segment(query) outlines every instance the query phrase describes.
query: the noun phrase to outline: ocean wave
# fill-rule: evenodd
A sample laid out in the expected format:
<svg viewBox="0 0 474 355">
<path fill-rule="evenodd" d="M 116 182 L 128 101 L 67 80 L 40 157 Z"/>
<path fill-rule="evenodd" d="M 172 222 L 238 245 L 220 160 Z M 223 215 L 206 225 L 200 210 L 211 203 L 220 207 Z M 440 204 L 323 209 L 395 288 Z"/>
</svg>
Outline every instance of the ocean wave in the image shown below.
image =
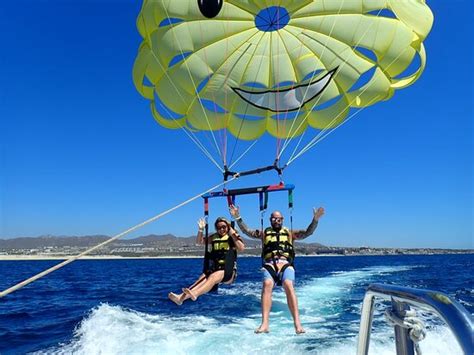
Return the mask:
<svg viewBox="0 0 474 355">
<path fill-rule="evenodd" d="M 147 314 L 125 309 L 121 307 L 103 304 L 96 308 L 78 325 L 73 339 L 67 344 L 35 353 L 38 354 L 118 354 L 122 353 L 133 354 L 212 354 L 218 351 L 228 354 L 249 354 L 253 353 L 270 354 L 277 352 L 281 354 L 307 353 L 312 352 L 319 354 L 354 353 L 356 349 L 357 335 L 352 330 L 349 337 L 333 332 L 333 324 L 321 324 L 320 328 L 309 328 L 306 334 L 299 336 L 294 335 L 288 323 L 292 323 L 289 319 L 272 327 L 272 333 L 261 335 L 254 334 L 255 320 L 250 318 L 239 318 L 227 325 L 206 316 L 192 316 L 174 317 Z M 444 327 L 433 327 L 428 333 L 426 339 L 419 344 L 424 353 L 436 355 L 453 354 L 463 354 L 450 331 Z M 386 327 L 373 330 L 369 354 L 394 354 L 393 329 Z"/>
<path fill-rule="evenodd" d="M 286 294 L 280 286 L 274 290 L 269 334 L 256 335 L 253 331 L 260 323 L 260 302 L 261 282 L 257 280 L 239 282 L 229 287 L 220 287 L 219 294 L 200 298 L 196 303 L 186 304 L 178 309 L 157 305 L 155 315 L 104 303 L 93 309 L 77 326 L 71 339 L 66 343 L 37 352 L 37 354 L 157 354 L 213 354 L 220 351 L 229 354 L 274 354 L 315 353 L 320 354 L 355 353 L 356 349 L 364 285 L 380 280 L 380 275 L 393 275 L 419 266 L 375 266 L 343 271 L 334 271 L 325 276 L 297 280 L 296 291 L 298 295 L 302 322 L 307 332 L 297 337 L 294 333 L 293 322 L 286 303 Z M 419 312 L 420 318 L 427 324 L 428 334 L 426 339 L 421 342 L 421 349 L 428 354 L 461 354 L 462 352 L 450 331 L 433 315 Z M 376 302 L 374 309 L 373 329 L 369 354 L 393 354 L 395 350 L 393 328 L 386 323 L 383 313 L 389 304 L 385 302 Z M 216 311 L 207 314 L 202 310 L 210 307 Z"/>
</svg>

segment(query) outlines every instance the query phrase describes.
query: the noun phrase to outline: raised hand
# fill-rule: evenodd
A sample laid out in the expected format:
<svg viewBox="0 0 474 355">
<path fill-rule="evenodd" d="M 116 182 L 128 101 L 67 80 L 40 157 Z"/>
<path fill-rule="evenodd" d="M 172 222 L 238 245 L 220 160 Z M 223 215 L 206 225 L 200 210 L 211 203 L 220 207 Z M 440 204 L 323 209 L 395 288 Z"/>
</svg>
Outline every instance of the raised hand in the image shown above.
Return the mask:
<svg viewBox="0 0 474 355">
<path fill-rule="evenodd" d="M 314 219 L 317 220 L 319 220 L 320 217 L 324 215 L 325 211 L 323 207 L 318 207 L 320 208 L 313 208 Z"/>
<path fill-rule="evenodd" d="M 200 218 L 197 223 L 200 230 L 204 230 L 205 226 L 206 226 L 206 222 L 204 218 Z"/>
<path fill-rule="evenodd" d="M 239 207 L 232 205 L 230 205 L 229 208 L 230 213 L 233 218 L 236 219 L 240 217 L 240 214 Z"/>
</svg>

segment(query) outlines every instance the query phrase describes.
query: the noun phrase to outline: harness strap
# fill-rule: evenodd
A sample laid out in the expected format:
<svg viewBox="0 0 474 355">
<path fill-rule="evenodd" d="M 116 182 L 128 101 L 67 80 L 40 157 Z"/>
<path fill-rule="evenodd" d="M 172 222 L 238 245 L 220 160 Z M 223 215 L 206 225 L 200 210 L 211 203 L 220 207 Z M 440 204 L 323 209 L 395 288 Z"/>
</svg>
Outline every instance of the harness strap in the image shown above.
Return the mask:
<svg viewBox="0 0 474 355">
<path fill-rule="evenodd" d="M 264 268 L 269 272 L 277 286 L 281 286 L 282 284 L 282 280 L 285 270 L 293 264 L 288 263 L 282 266 L 282 268 L 277 272 L 278 269 L 276 265 L 275 259 L 273 259 L 273 262 L 275 266 L 275 268 L 270 265 L 266 264 L 263 265 L 263 269 Z"/>
<path fill-rule="evenodd" d="M 274 266 L 275 271 L 278 270 L 278 269 L 275 256 L 277 255 L 280 256 L 279 250 L 280 242 L 280 231 L 276 231 L 276 244 L 278 247 L 277 251 L 272 251 L 272 259 Z M 278 277 L 279 275 L 277 285 L 281 285 L 281 278 L 280 273 L 277 273 Z"/>
<path fill-rule="evenodd" d="M 200 280 L 190 287 L 188 288 L 191 290 L 193 289 L 197 286 L 202 282 L 207 279 L 207 275 L 206 277 L 204 277 Z"/>
<path fill-rule="evenodd" d="M 234 195 L 227 195 L 227 201 L 228 207 L 232 206 L 233 204 L 235 207 L 235 202 L 236 196 Z M 235 228 L 235 222 L 233 219 L 231 222 L 231 227 L 234 228 Z"/>
<path fill-rule="evenodd" d="M 288 206 L 290 218 L 290 229 L 291 239 L 293 239 L 293 234 L 292 236 L 293 228 L 293 190 L 288 190 Z"/>
<path fill-rule="evenodd" d="M 209 275 L 210 263 L 210 257 L 208 241 L 209 237 L 209 228 L 208 223 L 209 209 L 208 198 L 204 198 L 204 216 L 206 224 L 205 225 L 205 250 L 203 268 L 203 272 L 204 274 Z"/>
<path fill-rule="evenodd" d="M 234 276 L 237 270 L 236 265 L 236 259 L 237 255 L 235 250 L 229 250 L 226 256 L 224 272 L 224 276 L 221 282 L 227 282 L 231 280 Z"/>
</svg>

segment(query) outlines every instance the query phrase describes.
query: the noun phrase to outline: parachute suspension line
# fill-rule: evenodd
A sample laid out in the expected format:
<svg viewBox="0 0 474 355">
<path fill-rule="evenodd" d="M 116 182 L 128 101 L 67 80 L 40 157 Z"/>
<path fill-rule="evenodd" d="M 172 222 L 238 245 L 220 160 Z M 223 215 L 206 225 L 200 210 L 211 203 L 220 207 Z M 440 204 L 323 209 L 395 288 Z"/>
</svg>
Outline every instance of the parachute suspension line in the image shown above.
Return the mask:
<svg viewBox="0 0 474 355">
<path fill-rule="evenodd" d="M 226 159 L 226 139 L 225 141 L 226 134 L 220 130 L 217 133 L 219 137 L 219 146 L 218 150 L 219 150 L 218 154 L 222 154 L 221 155 L 224 167 L 227 164 Z M 207 63 L 209 62 L 206 50 L 203 50 L 204 58 L 204 62 Z M 201 39 L 202 43 L 205 43 L 203 35 L 203 31 L 201 26 L 200 36 L 201 34 Z M 210 67 L 208 67 L 209 69 L 207 74 L 209 78 L 212 74 L 212 71 Z M 216 97 L 214 92 L 212 92 L 211 95 L 213 99 L 214 103 L 216 101 Z M 226 40 L 226 59 L 227 57 L 227 44 L 228 42 Z M 225 38 L 227 38 L 226 31 L 225 33 Z M 209 120 L 208 122 L 208 126 L 210 126 Z M 226 100 L 224 101 L 227 101 L 227 93 L 226 96 Z M 225 125 L 224 130 L 227 129 Z M 227 107 L 227 105 L 224 106 Z M 227 26 L 227 21 L 226 24 Z"/>
<path fill-rule="evenodd" d="M 337 126 L 327 131 L 325 130 L 320 131 L 296 156 L 292 156 L 289 160 L 286 165 L 287 166 L 300 156 L 305 153 L 312 148 L 326 137 L 351 119 L 366 108 L 370 106 L 376 100 L 380 98 L 379 96 L 375 96 L 375 97 L 371 99 L 367 105 L 361 108 L 351 115 L 340 124 Z M 399 57 L 405 53 L 407 49 L 402 51 L 387 65 L 386 70 L 391 67 L 391 65 L 397 61 Z M 328 126 L 338 118 L 342 114 L 342 110 L 328 125 Z M 373 85 L 371 84 L 362 90 L 361 95 Z M 349 104 L 352 104 L 355 99 Z"/>
<path fill-rule="evenodd" d="M 224 172 L 220 165 L 216 162 L 214 158 L 206 148 L 199 140 L 193 132 L 186 128 L 181 126 L 180 129 L 185 132 L 189 139 L 190 138 L 192 142 L 196 144 L 198 147 L 211 162 L 222 172 Z M 184 99 L 181 94 L 179 89 L 176 86 L 169 76 L 168 72 L 165 69 L 153 51 L 150 51 L 153 56 L 155 60 L 159 65 L 175 89 L 175 90 L 184 102 Z M 177 120 L 171 115 L 170 115 L 175 123 Z M 150 38 L 148 35 L 148 40 L 150 44 L 152 43 Z M 164 107 L 167 112 L 169 113 L 168 108 Z"/>
<path fill-rule="evenodd" d="M 231 168 L 238 163 L 255 145 L 260 139 L 259 137 L 258 139 L 253 142 L 236 160 L 229 166 L 229 169 L 233 169 Z"/>
<path fill-rule="evenodd" d="M 224 166 L 228 165 L 227 164 L 227 157 L 228 135 L 228 130 L 229 118 L 230 117 L 226 116 L 226 121 L 225 123 L 223 135 L 224 139 L 224 154 L 223 152 L 224 160 Z M 224 33 L 226 40 L 226 45 L 225 54 L 226 58 L 229 58 L 230 54 L 229 47 L 229 37 L 228 35 L 230 27 L 230 23 L 229 21 L 225 21 L 224 29 Z M 228 105 L 229 101 L 228 99 L 229 91 L 231 90 L 225 90 L 224 103 L 224 107 L 229 107 Z M 224 81 L 223 85 L 225 85 L 230 74 L 230 72 L 226 77 Z M 247 48 L 244 52 L 249 48 L 247 46 Z"/>
<path fill-rule="evenodd" d="M 354 117 L 366 108 L 366 107 L 363 108 L 361 108 L 355 112 L 346 119 L 340 124 L 338 126 L 326 131 L 323 132 L 326 132 L 322 135 L 321 136 L 321 132 L 308 143 L 299 153 L 294 156 L 292 156 L 288 162 L 285 164 L 288 166 L 294 161 L 311 149 L 317 144 L 323 140 L 337 129 L 348 122 Z M 369 103 L 369 105 L 377 99 L 378 99 L 378 97 L 374 97 Z"/>
<path fill-rule="evenodd" d="M 268 193 L 266 192 L 259 192 L 259 202 L 260 222 L 260 228 L 262 233 L 263 233 L 264 227 L 264 216 L 267 208 L 268 198 Z"/>
<path fill-rule="evenodd" d="M 219 134 L 223 139 L 221 139 L 222 147 L 220 150 L 216 143 L 216 145 L 218 152 L 221 156 L 225 167 L 227 164 L 227 149 L 228 145 L 227 134 L 226 135 L 227 129 L 227 124 L 225 127 L 225 132 L 220 131 Z M 246 44 L 247 44 L 246 48 L 243 51 L 239 57 L 232 66 L 232 67 L 227 73 L 224 79 L 222 86 L 226 84 L 233 70 L 240 60 L 247 52 L 252 45 L 249 43 L 245 42 L 233 49 L 231 55 L 235 53 L 239 50 Z M 226 60 L 231 56 L 227 56 L 227 58 L 214 72 L 218 72 L 228 61 Z M 248 41 L 252 38 L 258 35 L 258 31 L 249 36 Z M 215 143 L 216 141 L 212 130 L 210 129 Z M 207 62 L 207 53 L 205 50 L 204 53 Z M 226 90 L 226 95 L 225 97 L 227 101 L 227 95 L 228 90 Z M 226 48 L 228 48 L 228 42 L 226 42 Z M 209 120 L 207 120 L 208 126 L 210 125 Z M 226 21 L 226 26 L 230 25 Z M 208 118 L 206 115 L 206 119 Z M 240 136 L 240 129 L 239 134 Z M 188 70 L 189 73 L 189 67 Z"/>
<path fill-rule="evenodd" d="M 227 123 L 226 125 L 223 132 L 222 131 L 223 147 L 223 153 L 224 165 L 227 165 L 227 143 L 228 145 L 227 136 Z"/>
<path fill-rule="evenodd" d="M 231 69 L 227 73 L 224 79 L 222 86 L 225 86 L 232 72 L 238 63 L 245 55 L 252 45 L 251 43 L 248 43 L 248 41 L 260 33 L 257 31 L 249 37 L 246 42 L 233 49 L 231 55 L 235 53 L 240 50 L 246 43 L 247 45 L 233 65 Z M 227 151 L 228 145 L 227 124 L 225 127 L 225 132 L 223 133 L 224 141 L 223 146 L 224 144 L 223 155 L 224 167 L 228 166 L 227 161 Z M 230 158 L 229 162 L 231 162 L 236 149 L 237 141 L 234 145 L 231 158 Z M 263 36 L 262 34 L 255 48 L 252 57 L 258 48 L 258 44 L 262 41 Z M 239 128 L 239 132 L 237 136 L 237 140 L 240 136 L 243 124 L 243 120 Z M 225 60 L 215 72 L 217 72 L 226 64 Z M 226 95 L 224 96 L 227 104 L 228 90 L 225 90 Z M 226 22 L 225 27 L 229 26 L 229 22 Z M 244 116 L 247 112 L 248 107 L 247 106 Z M 227 48 L 228 42 L 226 42 L 226 52 Z M 259 67 L 260 69 L 262 61 L 261 60 Z M 206 59 L 208 55 L 205 53 Z M 240 158 L 244 156 L 241 154 Z M 227 60 L 229 57 L 227 55 Z"/>
<path fill-rule="evenodd" d="M 226 76 L 223 85 L 225 85 L 233 69 L 237 64 L 239 60 L 243 57 L 246 52 L 247 52 L 251 45 L 249 43 L 248 45 L 243 52 L 236 62 L 234 64 L 231 70 L 230 69 L 227 75 Z M 227 134 L 226 137 L 226 144 L 225 142 L 226 151 L 224 155 L 224 162 L 228 161 L 227 160 Z M 236 48 L 232 54 L 234 53 L 242 47 L 243 45 L 240 46 Z M 218 71 L 225 63 L 225 62 L 216 70 Z M 220 168 L 222 173 L 224 173 L 225 170 Z M 224 169 L 226 166 L 226 162 L 224 165 Z M 253 35 L 249 38 L 251 38 L 256 35 Z M 209 138 L 207 135 L 206 137 L 209 139 Z"/>
<path fill-rule="evenodd" d="M 213 139 L 214 143 L 222 162 L 225 162 L 222 156 L 222 152 L 220 150 L 214 134 L 211 127 L 209 119 L 207 115 L 206 110 L 203 103 L 202 104 L 201 98 L 197 89 L 197 86 L 192 76 L 191 71 L 188 64 L 186 58 L 183 62 L 188 72 L 189 78 L 193 86 L 196 93 L 197 98 L 200 104 L 202 111 L 207 123 Z M 183 58 L 185 57 L 184 52 L 179 40 L 176 36 L 175 31 L 172 31 L 174 39 L 179 45 L 179 49 Z M 163 7 L 166 13 L 167 18 L 170 19 L 170 17 L 167 8 Z M 178 26 L 172 25 L 172 29 Z"/>
<path fill-rule="evenodd" d="M 295 131 L 297 131 L 306 120 L 309 115 L 317 105 L 322 97 L 321 95 L 316 101 L 313 106 L 312 108 L 303 119 Z M 301 136 L 298 141 L 290 157 L 289 161 L 293 158 L 296 153 L 296 152 L 301 144 L 302 140 L 303 139 L 306 132 L 305 130 Z M 327 124 L 325 128 L 321 129 L 319 133 L 318 132 L 318 136 L 324 134 L 324 133 L 331 124 L 336 121 L 337 117 L 338 119 L 343 112 L 342 110 L 341 112 Z M 284 148 L 284 150 L 289 146 L 290 142 L 288 139 L 287 142 Z M 343 65 L 347 62 L 348 58 L 347 58 L 342 65 Z M 313 140 L 318 137 L 312 138 L 312 142 Z M 350 103 L 353 104 L 354 100 Z"/>
<path fill-rule="evenodd" d="M 287 135 L 283 142 L 282 147 L 277 153 L 276 160 L 280 160 L 282 155 L 292 138 L 292 131 L 297 118 L 301 109 L 301 107 L 299 107 L 291 125 Z M 301 57 L 302 50 L 304 46 L 302 42 L 301 41 L 300 49 L 298 57 Z M 295 76 L 296 74 L 296 69 L 294 66 L 293 62 L 291 62 Z M 280 34 L 279 31 L 277 31 L 283 43 L 284 45 L 283 39 Z M 306 132 L 306 129 L 301 136 L 303 137 Z M 285 120 L 285 133 L 286 131 L 286 121 L 288 120 Z M 315 73 L 313 73 L 313 75 L 310 80 L 310 82 L 313 78 Z M 288 54 L 289 52 L 285 45 L 285 49 L 287 50 Z M 306 89 L 305 96 L 306 94 L 308 89 Z M 283 29 L 285 31 L 289 33 L 287 30 Z M 324 46 L 323 53 L 324 53 L 325 48 Z M 332 28 L 331 31 L 332 33 Z"/>
<path fill-rule="evenodd" d="M 291 142 L 292 132 L 294 125 L 296 121 L 296 117 L 293 121 L 289 131 L 290 132 L 284 142 L 282 150 L 277 158 L 281 158 L 281 156 Z M 323 46 L 323 50 L 320 56 L 321 59 L 324 56 L 325 52 L 328 47 L 328 43 L 335 28 L 336 21 L 334 21 L 331 27 L 331 29 L 327 37 L 326 42 Z M 298 131 L 303 123 L 307 120 L 308 114 L 300 123 L 294 132 Z M 345 2 L 341 2 L 341 4 L 337 12 L 337 16 L 341 14 L 344 3 Z M 316 103 L 313 106 L 313 108 L 318 104 L 322 97 L 321 94 L 317 99 Z M 303 137 L 306 131 L 302 135 L 295 149 L 296 150 L 300 144 Z M 316 72 L 314 72 L 308 82 L 312 82 L 312 81 L 316 75 Z M 309 89 L 309 84 L 306 88 L 305 93 L 303 97 L 306 97 Z M 295 116 L 298 117 L 302 107 L 299 107 Z M 300 51 L 302 51 L 304 44 L 301 40 L 301 44 Z M 347 58 L 345 62 L 349 59 Z"/>
<path fill-rule="evenodd" d="M 309 115 L 313 110 L 319 103 L 322 98 L 321 94 L 316 101 L 296 129 L 295 132 L 297 132 L 301 126 L 307 119 Z M 373 24 L 367 27 L 365 31 L 359 40 L 354 46 L 357 47 L 362 42 L 364 38 L 370 31 L 373 25 Z M 288 161 L 291 161 L 299 147 L 304 137 L 304 132 L 301 136 L 290 157 Z M 331 30 L 324 45 L 321 43 L 323 46 L 323 53 L 328 48 L 327 44 L 335 27 L 335 21 L 332 26 Z M 317 136 L 324 134 L 323 132 L 341 115 L 342 111 L 341 113 L 328 123 L 325 128 L 320 131 Z M 344 66 L 350 58 L 348 54 L 343 62 L 340 67 Z M 283 150 L 285 150 L 290 143 L 290 139 L 285 140 L 285 146 Z M 338 16 L 342 9 L 343 1 L 338 11 Z M 382 10 L 380 8 L 375 16 L 379 16 Z M 316 41 L 315 39 L 307 35 L 305 36 Z M 306 95 L 308 88 L 307 87 L 305 94 Z M 314 72 L 311 81 L 314 77 Z M 301 108 L 299 108 L 298 111 L 299 112 Z M 366 88 L 362 93 L 365 92 Z M 355 101 L 353 100 L 351 104 Z M 315 140 L 313 138 L 311 141 Z M 336 55 L 336 53 L 332 53 Z"/>
<path fill-rule="evenodd" d="M 193 138 L 188 132 L 189 130 L 185 128 L 182 127 L 183 130 L 188 136 L 198 147 L 208 158 L 222 173 L 223 171 L 222 167 L 218 164 L 214 158 L 208 151 L 202 143 L 203 142 L 199 141 L 195 136 L 193 140 Z"/>
<path fill-rule="evenodd" d="M 207 149 L 204 145 L 190 129 L 185 127 L 179 126 L 179 127 L 188 137 L 204 154 L 219 170 L 223 174 L 224 170 L 216 161 L 212 155 Z M 156 56 L 154 51 L 150 51 L 153 57 L 163 71 L 178 95 L 184 101 L 183 97 L 180 90 L 178 89 L 173 81 L 170 77 L 167 70 L 164 68 L 160 61 Z M 178 122 L 171 114 L 166 107 L 163 107 L 170 115 L 172 117 L 173 121 Z M 148 37 L 148 43 L 152 44 L 153 43 L 148 33 L 147 39 Z M 193 80 L 192 82 L 197 93 L 196 85 Z M 190 72 L 189 68 L 190 67 L 186 66 L 189 74 Z M 220 153 L 219 147 L 216 148 L 219 155 L 219 151 Z M 181 47 L 181 55 L 184 53 Z M 200 107 L 203 107 L 202 102 Z M 169 18 L 168 12 L 167 17 Z"/>
<path fill-rule="evenodd" d="M 276 149 L 275 156 L 275 161 L 277 161 L 280 154 L 281 144 L 282 140 L 281 138 L 282 124 L 283 126 L 283 132 L 285 132 L 286 124 L 286 118 L 283 119 L 283 125 L 278 114 L 275 117 L 277 129 Z M 269 70 L 269 76 L 272 72 L 279 73 L 281 72 L 280 57 L 278 54 L 277 57 L 275 67 Z M 279 96 L 280 91 L 279 78 L 272 78 L 277 80 L 272 84 L 277 86 L 277 95 Z M 276 47 L 276 52 L 280 54 L 280 41 L 277 41 Z M 277 36 L 277 35 L 281 38 L 277 31 L 271 33 L 272 38 L 270 39 L 273 43 L 273 35 Z M 279 112 L 279 99 L 276 103 L 276 111 Z M 272 52 L 270 58 L 275 57 Z M 271 78 L 270 76 L 269 83 L 271 83 Z"/>
<path fill-rule="evenodd" d="M 239 129 L 236 138 L 232 151 L 231 156 L 229 160 L 229 164 L 232 166 L 236 165 L 232 161 L 239 141 L 240 135 L 245 121 L 243 118 L 240 123 Z M 262 34 L 256 45 L 252 54 L 252 58 L 254 56 L 258 49 L 260 44 L 265 36 L 266 35 Z M 258 75 L 262 66 L 264 56 L 262 56 L 259 63 L 259 67 L 257 71 L 256 70 L 256 75 Z M 248 111 L 249 106 L 247 105 L 245 109 L 244 116 L 245 118 Z M 249 66 L 250 62 L 251 61 L 249 61 L 246 66 L 244 73 L 244 75 Z M 239 158 L 239 160 L 240 160 L 246 154 L 242 154 Z M 268 42 L 265 44 L 264 53 L 267 47 L 268 43 Z M 256 81 L 257 77 L 256 77 L 254 81 Z M 250 46 L 246 48 L 248 49 Z M 249 150 L 245 151 L 248 152 Z"/>
<path fill-rule="evenodd" d="M 276 145 L 275 158 L 273 159 L 277 160 L 279 159 L 278 156 L 279 158 L 281 138 L 278 137 L 276 141 Z M 279 123 L 277 123 L 277 126 L 278 128 Z M 277 128 L 277 132 L 279 129 Z"/>
<path fill-rule="evenodd" d="M 216 147 L 217 146 L 213 146 L 213 141 L 212 137 L 213 133 L 209 133 L 209 131 L 202 131 L 201 133 L 203 137 L 201 141 L 206 142 L 210 145 L 209 146 L 213 147 L 214 151 L 219 155 L 221 155 L 222 150 L 221 145 Z M 220 168 L 223 170 L 226 170 L 222 168 Z M 222 165 L 225 167 L 225 164 Z M 222 156 L 221 157 L 223 160 Z"/>
<path fill-rule="evenodd" d="M 184 206 L 206 194 L 224 185 L 222 182 L 186 200 L 175 206 L 128 229 L 101 243 L 75 256 L 73 256 L 56 265 L 33 276 L 1 292 L 0 293 L 0 298 L 1 298 L 55 271 L 80 258 L 134 231 L 150 223 L 155 221 L 168 214 Z M 233 176 L 227 183 L 232 181 L 238 178 L 238 176 Z"/>
<path fill-rule="evenodd" d="M 280 56 L 278 55 L 280 51 L 279 44 L 279 40 L 276 43 L 276 49 L 277 55 L 275 63 L 274 68 L 272 67 L 273 61 L 270 61 L 269 79 L 268 82 L 277 88 L 277 97 L 280 93 L 280 86 L 279 84 L 280 80 L 278 75 L 274 75 L 272 78 L 272 73 L 280 73 Z M 279 154 L 281 140 L 280 135 L 280 120 L 277 114 L 274 120 L 276 120 L 277 134 L 276 145 L 275 158 L 276 160 Z M 279 100 L 276 100 L 276 111 L 279 112 Z M 270 33 L 271 37 L 271 43 L 273 43 L 273 37 L 274 33 L 279 31 L 275 31 Z M 274 58 L 273 52 L 271 51 L 270 58 Z M 277 17 L 279 9 L 275 14 Z M 275 81 L 272 83 L 272 79 Z M 271 50 L 273 49 L 272 45 Z"/>
</svg>

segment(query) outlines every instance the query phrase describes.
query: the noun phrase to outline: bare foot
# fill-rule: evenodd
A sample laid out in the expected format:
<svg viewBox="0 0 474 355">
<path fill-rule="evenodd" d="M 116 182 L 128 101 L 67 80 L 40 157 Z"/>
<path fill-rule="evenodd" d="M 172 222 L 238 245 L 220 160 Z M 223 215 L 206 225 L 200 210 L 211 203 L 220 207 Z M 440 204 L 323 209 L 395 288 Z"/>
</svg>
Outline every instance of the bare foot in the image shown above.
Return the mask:
<svg viewBox="0 0 474 355">
<path fill-rule="evenodd" d="M 295 333 L 298 334 L 302 334 L 306 332 L 305 329 L 300 326 L 299 327 L 295 327 Z"/>
<path fill-rule="evenodd" d="M 172 292 L 171 291 L 168 295 L 168 298 L 172 301 L 179 306 L 182 305 L 183 302 L 182 302 L 180 297 L 174 293 Z"/>
<path fill-rule="evenodd" d="M 184 288 L 182 289 L 184 293 L 188 295 L 193 301 L 196 301 L 197 299 L 196 295 L 188 288 Z"/>
<path fill-rule="evenodd" d="M 265 333 L 269 333 L 269 331 L 268 326 L 265 326 L 265 327 L 262 325 L 253 332 L 257 334 Z"/>
</svg>

